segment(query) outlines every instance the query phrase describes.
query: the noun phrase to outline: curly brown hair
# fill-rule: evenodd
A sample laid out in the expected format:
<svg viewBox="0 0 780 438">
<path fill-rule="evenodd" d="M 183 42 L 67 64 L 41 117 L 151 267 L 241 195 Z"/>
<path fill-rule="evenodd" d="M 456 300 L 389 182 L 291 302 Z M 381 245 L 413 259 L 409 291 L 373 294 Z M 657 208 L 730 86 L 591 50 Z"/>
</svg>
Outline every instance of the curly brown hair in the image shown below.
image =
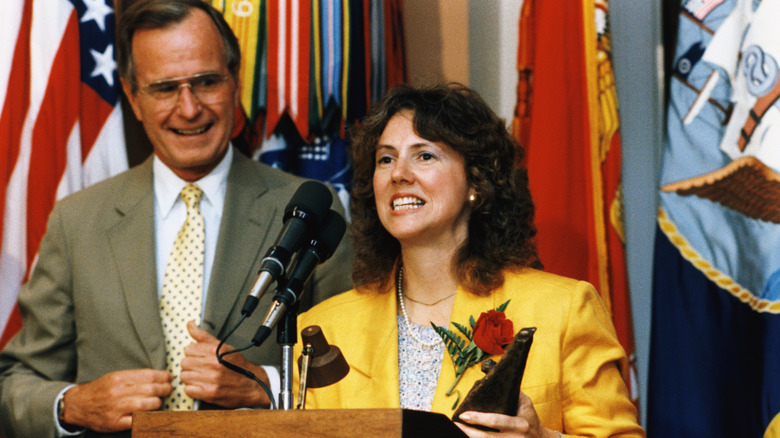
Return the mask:
<svg viewBox="0 0 780 438">
<path fill-rule="evenodd" d="M 386 292 L 401 252 L 400 244 L 383 226 L 378 218 L 373 185 L 373 176 L 376 164 L 375 154 L 378 142 L 389 120 L 399 112 L 410 110 L 413 114 L 413 125 L 417 135 L 431 142 L 442 142 L 458 152 L 464 158 L 468 183 L 476 189 L 477 198 L 471 205 L 467 240 L 458 251 L 454 261 L 459 283 L 467 290 L 478 295 L 486 295 L 504 283 L 503 270 L 529 266 L 540 267 L 534 239 L 536 228 L 533 222 L 534 208 L 529 188 L 526 168 L 519 166 L 525 152 L 509 134 L 504 121 L 497 116 L 476 92 L 460 84 L 448 83 L 422 88 L 400 85 L 390 90 L 372 109 L 369 115 L 350 130 L 354 175 L 351 195 L 352 235 L 355 253 L 352 281 L 359 287 L 365 286 Z"/>
</svg>

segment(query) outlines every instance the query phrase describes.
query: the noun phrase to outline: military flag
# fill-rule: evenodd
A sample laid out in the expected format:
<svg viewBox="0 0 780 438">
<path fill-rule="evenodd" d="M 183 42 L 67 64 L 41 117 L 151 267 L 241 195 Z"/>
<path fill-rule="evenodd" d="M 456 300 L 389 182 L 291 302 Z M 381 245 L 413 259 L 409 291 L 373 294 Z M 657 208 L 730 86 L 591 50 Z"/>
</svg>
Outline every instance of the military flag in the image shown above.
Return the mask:
<svg viewBox="0 0 780 438">
<path fill-rule="evenodd" d="M 266 39 L 266 24 L 267 8 L 266 0 L 246 0 L 225 2 L 227 0 L 210 0 L 210 4 L 221 12 L 238 40 L 241 52 L 241 65 L 239 73 L 239 80 L 241 88 L 241 106 L 250 123 L 255 121 L 266 106 L 266 95 L 267 77 L 266 64 L 267 60 Z"/>
<path fill-rule="evenodd" d="M 537 244 L 541 260 L 546 271 L 588 281 L 597 288 L 612 316 L 619 338 L 631 362 L 621 370 L 637 403 L 638 393 L 634 363 L 634 338 L 625 259 L 621 181 L 621 149 L 617 98 L 611 61 L 608 5 L 605 0 L 569 0 L 563 3 L 538 0 L 524 0 L 520 16 L 518 58 L 518 97 L 513 127 L 517 140 L 526 150 L 530 187 L 536 208 Z"/>
<path fill-rule="evenodd" d="M 267 85 L 266 132 L 267 136 L 271 135 L 285 114 L 291 118 L 301 137 L 305 139 L 309 137 L 310 65 L 311 25 L 311 2 L 303 0 L 280 0 L 268 2 L 268 28 L 267 26 L 268 42 Z"/>
<path fill-rule="evenodd" d="M 337 190 L 343 202 L 347 204 L 352 173 L 347 152 L 346 126 L 364 117 L 372 101 L 376 101 L 389 87 L 405 81 L 406 73 L 400 0 L 314 0 L 308 7 L 300 3 L 298 14 L 310 21 L 309 45 L 296 49 L 290 44 L 301 44 L 304 37 L 302 32 L 297 41 L 283 39 L 282 29 L 288 37 L 293 35 L 291 24 L 280 19 L 282 9 L 292 7 L 284 2 L 268 2 L 268 94 L 267 123 L 262 142 L 253 152 L 260 161 L 305 177 L 317 179 L 332 184 Z M 292 98 L 291 85 L 297 83 L 289 76 L 294 68 L 286 65 L 299 56 L 306 56 L 298 68 L 299 77 L 306 78 L 308 88 L 299 84 L 298 100 Z M 304 64 L 308 65 L 308 75 L 300 75 Z M 304 103 L 303 93 L 308 93 Z"/>
<path fill-rule="evenodd" d="M 649 436 L 780 437 L 780 251 L 780 217 L 777 204 L 780 194 L 780 107 L 780 39 L 777 35 L 780 2 L 744 0 L 709 1 L 685 0 L 680 5 L 664 145 L 656 243 L 647 427 Z"/>
</svg>

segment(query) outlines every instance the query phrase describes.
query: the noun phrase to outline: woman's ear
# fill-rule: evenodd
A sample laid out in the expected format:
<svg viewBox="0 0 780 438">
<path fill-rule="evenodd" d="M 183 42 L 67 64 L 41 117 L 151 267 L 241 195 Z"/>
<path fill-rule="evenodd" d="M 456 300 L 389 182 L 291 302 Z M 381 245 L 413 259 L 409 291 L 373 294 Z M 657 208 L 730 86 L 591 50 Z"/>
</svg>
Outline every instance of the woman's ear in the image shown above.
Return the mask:
<svg viewBox="0 0 780 438">
<path fill-rule="evenodd" d="M 468 200 L 470 205 L 472 208 L 479 204 L 480 199 L 476 189 L 476 188 L 472 187 L 469 190 Z"/>
</svg>

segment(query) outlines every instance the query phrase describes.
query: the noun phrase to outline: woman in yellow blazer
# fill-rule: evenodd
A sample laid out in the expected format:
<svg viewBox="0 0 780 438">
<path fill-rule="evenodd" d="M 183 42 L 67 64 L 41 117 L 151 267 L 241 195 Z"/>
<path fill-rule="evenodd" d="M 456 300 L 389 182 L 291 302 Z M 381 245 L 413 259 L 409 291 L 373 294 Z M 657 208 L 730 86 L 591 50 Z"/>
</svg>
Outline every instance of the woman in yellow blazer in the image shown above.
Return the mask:
<svg viewBox="0 0 780 438">
<path fill-rule="evenodd" d="M 469 319 L 499 308 L 515 328 L 497 343 L 508 344 L 515 329 L 537 327 L 521 386 L 518 412 L 514 416 L 466 411 L 459 417 L 468 424 L 456 423 L 469 437 L 492 435 L 469 425 L 488 426 L 507 436 L 555 438 L 563 434 L 574 436 L 644 436 L 618 368 L 627 363 L 606 310 L 591 284 L 541 272 L 534 242 L 533 208 L 525 171 L 517 166 L 523 153 L 509 135 L 504 124 L 474 92 L 456 83 L 419 89 L 403 86 L 391 90 L 353 134 L 354 187 L 352 193 L 352 235 L 356 257 L 352 277 L 358 288 L 329 299 L 299 317 L 299 327 L 320 326 L 329 343 L 339 346 L 351 368 L 348 376 L 331 386 L 307 390 L 306 408 L 404 408 L 433 411 L 451 416 L 456 402 L 464 397 L 475 381 L 484 376 L 478 364 L 466 368 L 459 381 L 446 345 L 430 324 L 453 329 L 452 322 L 469 327 Z M 477 343 L 499 361 L 502 347 Z M 509 324 L 498 319 L 498 334 Z M 302 345 L 297 343 L 295 357 L 300 356 Z"/>
</svg>

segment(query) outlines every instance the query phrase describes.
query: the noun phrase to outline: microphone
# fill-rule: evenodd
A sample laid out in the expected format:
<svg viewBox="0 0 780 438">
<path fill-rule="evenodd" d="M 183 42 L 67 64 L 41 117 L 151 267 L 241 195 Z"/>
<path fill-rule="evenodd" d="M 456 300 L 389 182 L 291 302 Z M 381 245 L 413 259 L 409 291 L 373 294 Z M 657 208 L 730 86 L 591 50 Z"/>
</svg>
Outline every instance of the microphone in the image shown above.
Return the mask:
<svg viewBox="0 0 780 438">
<path fill-rule="evenodd" d="M 318 264 L 322 263 L 330 257 L 338 246 L 346 230 L 346 222 L 336 211 L 330 210 L 317 237 L 311 240 L 309 244 L 298 256 L 297 263 L 284 287 L 278 288 L 274 297 L 274 301 L 269 309 L 263 322 L 252 341 L 255 346 L 259 346 L 268 336 L 289 307 L 293 306 L 299 299 L 305 284 Z"/>
<path fill-rule="evenodd" d="M 242 313 L 245 317 L 249 317 L 256 307 L 261 297 L 273 283 L 278 281 L 284 273 L 292 255 L 299 250 L 305 242 L 318 232 L 332 202 L 332 195 L 324 184 L 314 181 L 304 181 L 294 194 L 286 207 L 283 219 L 284 223 L 275 243 L 267 252 L 261 262 L 257 278 L 245 302 Z"/>
</svg>

